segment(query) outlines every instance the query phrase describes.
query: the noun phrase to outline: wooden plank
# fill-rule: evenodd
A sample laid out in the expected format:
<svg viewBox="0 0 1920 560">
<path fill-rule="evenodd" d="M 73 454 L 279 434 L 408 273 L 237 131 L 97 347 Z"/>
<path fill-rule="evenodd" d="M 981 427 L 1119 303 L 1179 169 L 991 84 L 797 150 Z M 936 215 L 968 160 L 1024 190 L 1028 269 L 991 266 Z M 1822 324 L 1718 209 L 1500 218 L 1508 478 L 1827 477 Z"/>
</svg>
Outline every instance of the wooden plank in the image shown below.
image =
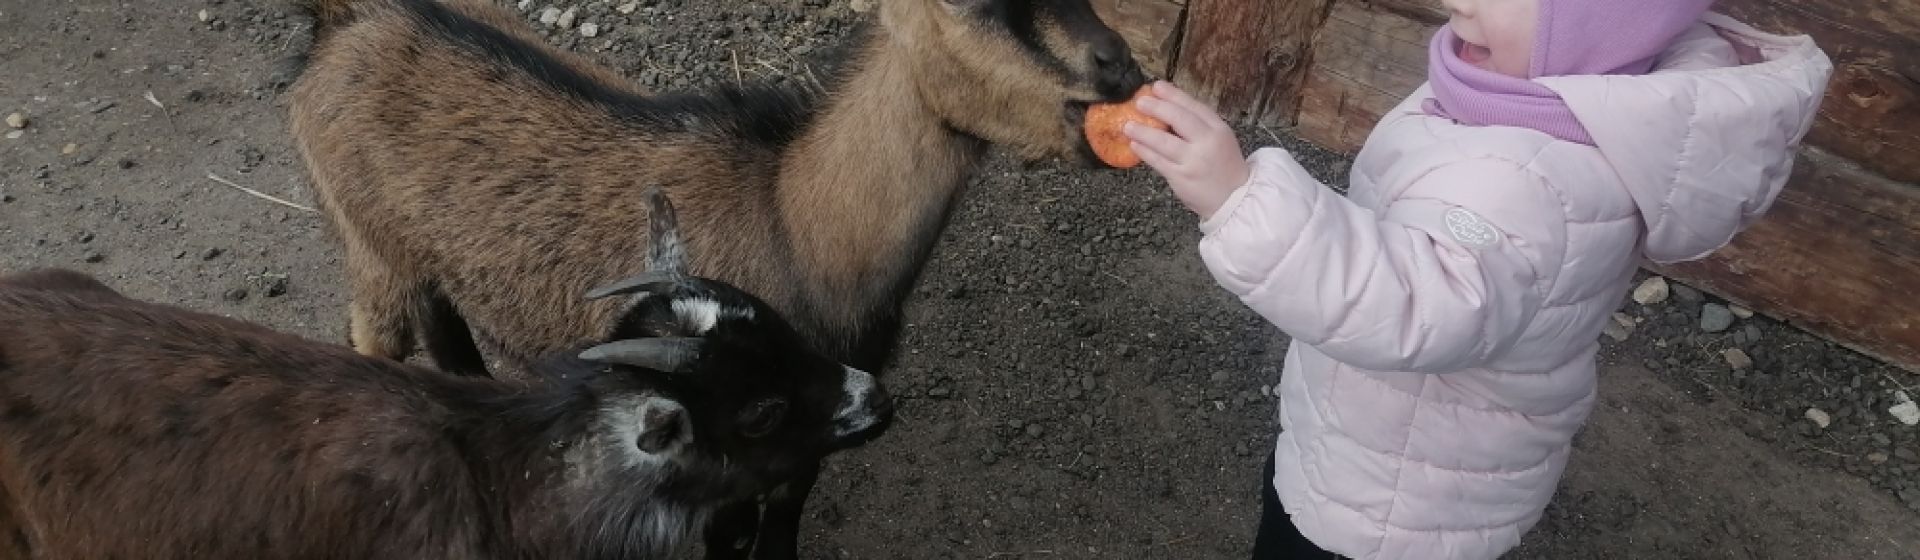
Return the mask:
<svg viewBox="0 0 1920 560">
<path fill-rule="evenodd" d="M 1809 142 L 1899 182 L 1920 182 L 1920 0 L 1895 0 L 1816 2 L 1797 0 L 1721 0 L 1715 8 L 1766 31 L 1809 34 L 1835 61 L 1836 71 Z"/>
<path fill-rule="evenodd" d="M 1091 0 L 1097 15 L 1126 40 L 1140 63 L 1152 76 L 1169 76 L 1178 46 L 1179 26 L 1185 10 L 1184 1 L 1166 0 Z"/>
<path fill-rule="evenodd" d="M 1189 0 L 1186 27 L 1183 31 L 1173 80 L 1201 99 L 1214 103 L 1230 121 L 1245 123 L 1279 123 L 1295 113 L 1311 56 L 1310 41 L 1324 21 L 1334 0 Z"/>
<path fill-rule="evenodd" d="M 1362 2 L 1337 1 L 1312 44 L 1313 62 L 1301 89 L 1301 98 L 1294 119 L 1297 134 L 1309 141 L 1342 153 L 1356 152 L 1380 117 L 1426 80 L 1426 45 L 1437 27 L 1392 11 L 1371 9 Z"/>
<path fill-rule="evenodd" d="M 1449 18 L 1448 10 L 1440 2 L 1432 0 L 1366 0 L 1362 3 L 1375 10 L 1394 14 L 1423 24 L 1436 25 L 1444 24 Z"/>
<path fill-rule="evenodd" d="M 1797 160 L 1792 181 L 1763 219 L 1708 259 L 1670 266 L 1649 268 L 1793 324 L 1893 364 L 1920 373 L 1920 281 L 1920 189 L 1883 178 L 1833 154 L 1810 148 Z"/>
</svg>

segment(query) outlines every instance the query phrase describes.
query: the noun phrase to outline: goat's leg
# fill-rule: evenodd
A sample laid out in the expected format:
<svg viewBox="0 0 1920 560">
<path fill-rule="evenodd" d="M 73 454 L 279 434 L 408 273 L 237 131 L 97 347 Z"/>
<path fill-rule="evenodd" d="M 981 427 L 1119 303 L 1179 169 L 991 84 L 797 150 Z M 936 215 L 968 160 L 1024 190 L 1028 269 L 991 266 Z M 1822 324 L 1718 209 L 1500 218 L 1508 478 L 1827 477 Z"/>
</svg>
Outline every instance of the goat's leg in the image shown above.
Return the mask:
<svg viewBox="0 0 1920 560">
<path fill-rule="evenodd" d="M 760 538 L 754 554 L 754 560 L 798 560 L 799 523 L 805 512 L 805 503 L 818 479 L 820 464 L 814 462 L 769 495 L 759 527 Z"/>
<path fill-rule="evenodd" d="M 704 535 L 707 560 L 746 560 L 753 549 L 759 530 L 760 518 L 760 507 L 755 501 L 747 500 L 724 506 L 710 519 Z"/>
<path fill-rule="evenodd" d="M 484 357 L 474 339 L 469 325 L 445 295 L 434 291 L 423 297 L 424 306 L 419 320 L 419 334 L 429 355 L 440 370 L 449 373 L 480 377 L 489 376 Z"/>
<path fill-rule="evenodd" d="M 349 305 L 349 338 L 355 351 L 364 355 L 403 361 L 412 352 L 414 345 L 411 316 L 420 308 L 422 292 L 415 283 L 402 278 L 360 240 L 358 235 L 343 225 L 342 229 L 351 298 Z"/>
</svg>

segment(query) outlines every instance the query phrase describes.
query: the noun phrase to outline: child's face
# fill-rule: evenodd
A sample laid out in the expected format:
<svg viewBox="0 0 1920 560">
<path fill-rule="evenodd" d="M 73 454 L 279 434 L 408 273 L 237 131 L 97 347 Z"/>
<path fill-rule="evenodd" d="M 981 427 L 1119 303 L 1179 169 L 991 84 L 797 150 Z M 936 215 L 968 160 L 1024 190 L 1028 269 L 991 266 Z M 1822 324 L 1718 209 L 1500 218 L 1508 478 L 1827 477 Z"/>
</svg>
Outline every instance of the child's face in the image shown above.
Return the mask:
<svg viewBox="0 0 1920 560">
<path fill-rule="evenodd" d="M 1538 0 L 1442 0 L 1452 15 L 1450 22 L 1454 32 L 1463 42 L 1459 56 L 1462 60 L 1486 70 L 1518 78 L 1529 78 L 1530 64 L 1538 20 Z"/>
</svg>

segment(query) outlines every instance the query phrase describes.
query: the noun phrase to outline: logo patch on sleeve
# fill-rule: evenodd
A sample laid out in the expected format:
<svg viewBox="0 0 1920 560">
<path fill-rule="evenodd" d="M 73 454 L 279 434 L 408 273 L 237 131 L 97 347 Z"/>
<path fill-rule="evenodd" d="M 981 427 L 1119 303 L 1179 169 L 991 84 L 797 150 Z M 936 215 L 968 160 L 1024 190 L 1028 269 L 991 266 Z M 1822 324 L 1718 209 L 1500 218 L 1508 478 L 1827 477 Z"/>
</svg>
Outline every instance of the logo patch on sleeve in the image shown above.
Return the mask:
<svg viewBox="0 0 1920 560">
<path fill-rule="evenodd" d="M 1463 244 L 1481 246 L 1493 244 L 1497 239 L 1499 235 L 1495 228 L 1473 212 L 1464 208 L 1455 207 L 1447 210 L 1444 216 L 1444 220 L 1451 236 L 1457 241 Z"/>
</svg>

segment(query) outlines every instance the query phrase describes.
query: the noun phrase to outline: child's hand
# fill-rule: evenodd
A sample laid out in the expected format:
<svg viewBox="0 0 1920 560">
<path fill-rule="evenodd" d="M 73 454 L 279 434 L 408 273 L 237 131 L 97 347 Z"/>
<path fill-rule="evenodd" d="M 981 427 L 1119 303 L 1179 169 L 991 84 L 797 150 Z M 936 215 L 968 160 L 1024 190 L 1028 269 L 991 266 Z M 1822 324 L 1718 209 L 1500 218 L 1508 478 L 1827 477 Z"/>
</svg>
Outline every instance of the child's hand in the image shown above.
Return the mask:
<svg viewBox="0 0 1920 560">
<path fill-rule="evenodd" d="M 1124 128 L 1125 134 L 1132 140 L 1131 147 L 1142 160 L 1166 178 L 1177 197 L 1203 220 L 1209 219 L 1234 191 L 1249 180 L 1250 170 L 1233 131 L 1211 108 L 1167 82 L 1156 82 L 1151 95 L 1137 100 L 1137 107 L 1143 113 L 1168 123 L 1172 134 L 1129 122 Z"/>
</svg>

